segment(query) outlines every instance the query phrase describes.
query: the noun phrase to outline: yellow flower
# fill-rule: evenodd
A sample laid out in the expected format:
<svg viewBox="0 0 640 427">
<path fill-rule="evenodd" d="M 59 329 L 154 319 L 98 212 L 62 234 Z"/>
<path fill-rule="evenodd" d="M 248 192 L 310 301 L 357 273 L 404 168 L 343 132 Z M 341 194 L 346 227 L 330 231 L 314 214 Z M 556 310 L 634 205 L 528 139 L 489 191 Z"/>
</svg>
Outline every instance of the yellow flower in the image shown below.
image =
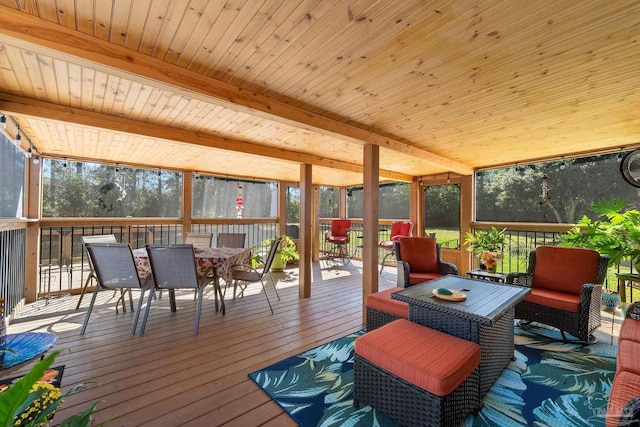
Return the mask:
<svg viewBox="0 0 640 427">
<path fill-rule="evenodd" d="M 36 400 L 18 416 L 14 420 L 14 425 L 22 425 L 23 420 L 27 423 L 33 421 L 38 415 L 49 407 L 54 401 L 62 396 L 60 389 L 47 382 L 39 382 L 34 383 L 34 384 L 29 392 L 34 392 L 38 390 L 46 390 L 46 392 Z"/>
</svg>

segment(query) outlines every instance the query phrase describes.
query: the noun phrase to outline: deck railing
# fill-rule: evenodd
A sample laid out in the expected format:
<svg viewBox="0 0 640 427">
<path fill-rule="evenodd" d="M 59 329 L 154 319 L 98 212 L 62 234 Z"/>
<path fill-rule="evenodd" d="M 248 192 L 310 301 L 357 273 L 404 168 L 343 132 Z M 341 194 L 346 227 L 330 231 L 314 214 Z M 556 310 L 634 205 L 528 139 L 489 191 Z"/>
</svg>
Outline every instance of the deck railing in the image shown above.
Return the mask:
<svg viewBox="0 0 640 427">
<path fill-rule="evenodd" d="M 14 224 L 3 224 L 3 228 L 0 231 L 0 276 L 2 279 L 0 282 L 0 297 L 5 298 L 5 315 L 9 316 L 24 297 L 25 267 L 25 257 L 26 229 L 25 224 L 16 223 Z"/>
<path fill-rule="evenodd" d="M 80 239 L 81 235 L 114 234 L 119 241 L 128 242 L 134 249 L 152 243 L 174 243 L 182 241 L 182 226 L 178 220 L 139 220 L 135 223 L 125 221 L 92 219 L 75 221 L 63 220 L 44 220 L 40 228 L 40 256 L 38 294 L 39 298 L 62 293 L 71 293 L 81 288 L 89 273 L 88 261 Z M 481 223 L 472 225 L 474 230 L 488 229 L 493 225 L 500 229 L 506 228 L 504 257 L 498 265 L 498 272 L 526 271 L 530 251 L 541 245 L 557 245 L 560 237 L 570 226 L 551 224 L 499 224 Z M 24 297 L 24 251 L 27 226 L 18 224 L 15 228 L 5 224 L 0 233 L 0 248 L 2 275 L 3 279 L 0 293 L 7 301 L 9 311 Z M 246 233 L 248 247 L 261 244 L 265 239 L 275 237 L 278 229 L 276 219 L 208 220 L 193 220 L 191 232 L 211 232 L 215 235 L 222 232 Z M 362 220 L 353 220 L 353 233 L 348 248 L 350 254 L 359 259 L 362 255 Z M 604 287 L 613 290 L 618 290 L 617 272 L 628 273 L 633 271 L 632 263 L 624 263 L 617 269 L 610 269 Z M 331 219 L 321 219 L 318 238 L 321 258 L 331 250 L 331 245 L 323 239 L 330 230 Z M 640 299 L 640 290 L 635 289 L 627 293 L 630 301 Z M 390 228 L 391 221 L 380 221 L 381 236 Z M 381 250 L 380 258 L 386 253 Z"/>
<path fill-rule="evenodd" d="M 169 244 L 182 242 L 182 225 L 176 220 L 153 220 L 146 224 L 117 223 L 113 220 L 105 221 L 105 225 L 96 225 L 94 218 L 91 225 L 83 225 L 80 220 L 75 224 L 65 221 L 63 226 L 45 225 L 40 228 L 40 252 L 38 298 L 47 297 L 53 295 L 71 293 L 81 289 L 90 272 L 86 252 L 82 246 L 81 236 L 91 235 L 114 234 L 118 242 L 129 243 L 132 249 L 143 247 L 147 244 Z M 212 232 L 214 236 L 213 246 L 216 244 L 215 237 L 220 232 L 246 233 L 248 248 L 276 235 L 277 226 L 274 219 L 260 220 L 248 220 L 230 220 L 226 223 L 205 220 L 195 221 L 191 228 L 191 232 Z"/>
</svg>

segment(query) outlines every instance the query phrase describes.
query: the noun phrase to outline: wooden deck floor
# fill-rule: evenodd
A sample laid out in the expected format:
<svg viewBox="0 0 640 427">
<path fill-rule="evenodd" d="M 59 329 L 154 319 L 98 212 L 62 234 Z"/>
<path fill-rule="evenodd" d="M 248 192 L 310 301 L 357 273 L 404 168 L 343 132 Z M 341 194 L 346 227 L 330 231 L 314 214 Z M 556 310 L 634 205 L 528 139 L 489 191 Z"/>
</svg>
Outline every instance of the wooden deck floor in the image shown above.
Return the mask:
<svg viewBox="0 0 640 427">
<path fill-rule="evenodd" d="M 129 332 L 133 316 L 131 312 L 116 314 L 111 292 L 103 292 L 95 308 L 85 335 L 79 333 L 89 300 L 85 299 L 80 310 L 74 310 L 78 298 L 69 296 L 30 304 L 9 327 L 9 333 L 28 331 L 49 331 L 58 335 L 59 341 L 55 348 L 62 350 L 54 365 L 64 364 L 63 391 L 79 383 L 94 382 L 88 388 L 67 398 L 54 423 L 82 410 L 94 402 L 100 401 L 95 417 L 97 423 L 111 419 L 109 426 L 296 426 L 294 422 L 248 378 L 247 374 L 283 359 L 362 328 L 362 280 L 360 264 L 355 262 L 345 267 L 332 268 L 323 262 L 314 264 L 312 295 L 309 299 L 298 299 L 297 269 L 277 276 L 281 301 L 277 301 L 272 289 L 268 291 L 275 311 L 271 315 L 259 284 L 251 286 L 243 299 L 231 300 L 228 292 L 226 317 L 214 312 L 213 291 L 208 291 L 204 304 L 199 334 L 194 336 L 195 303 L 192 292 L 178 293 L 178 313 L 170 313 L 166 296 L 153 302 L 145 336 L 130 337 Z M 385 289 L 395 285 L 395 268 L 385 268 L 378 287 Z M 612 315 L 603 313 L 603 323 L 598 339 L 609 341 Z M 12 374 L 24 372 L 30 365 Z"/>
<path fill-rule="evenodd" d="M 194 336 L 195 303 L 192 292 L 178 292 L 178 313 L 170 313 L 167 296 L 153 302 L 144 337 L 130 337 L 129 332 L 133 317 L 131 312 L 116 314 L 111 292 L 103 292 L 93 312 L 85 336 L 79 333 L 89 301 L 86 297 L 80 310 L 74 310 L 78 297 L 66 296 L 29 305 L 9 327 L 9 333 L 28 331 L 49 331 L 59 336 L 56 349 L 62 350 L 54 365 L 64 364 L 63 391 L 77 384 L 93 381 L 89 388 L 67 398 L 62 409 L 54 419 L 60 421 L 100 400 L 95 417 L 97 422 L 113 419 L 109 426 L 176 426 L 180 425 L 207 426 L 294 426 L 294 422 L 248 378 L 247 374 L 285 358 L 362 328 L 362 286 L 361 265 L 356 262 L 332 269 L 324 262 L 314 264 L 312 295 L 309 299 L 298 299 L 297 269 L 277 275 L 281 301 L 277 301 L 274 290 L 267 288 L 275 311 L 271 314 L 259 284 L 250 286 L 244 298 L 233 300 L 227 292 L 227 312 L 224 317 L 214 311 L 213 290 L 207 290 L 198 336 Z M 395 269 L 386 268 L 380 280 L 380 290 L 395 285 Z M 27 367 L 12 374 L 24 372 Z"/>
</svg>

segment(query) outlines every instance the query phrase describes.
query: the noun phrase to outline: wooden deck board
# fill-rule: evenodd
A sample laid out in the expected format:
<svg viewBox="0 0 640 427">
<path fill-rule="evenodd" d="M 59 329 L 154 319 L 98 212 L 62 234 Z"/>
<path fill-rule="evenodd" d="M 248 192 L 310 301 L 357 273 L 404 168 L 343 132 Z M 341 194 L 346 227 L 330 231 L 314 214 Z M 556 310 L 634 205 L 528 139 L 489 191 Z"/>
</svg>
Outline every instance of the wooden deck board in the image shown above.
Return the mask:
<svg viewBox="0 0 640 427">
<path fill-rule="evenodd" d="M 100 401 L 95 417 L 96 424 L 111 419 L 110 426 L 250 426 L 289 427 L 297 424 L 248 378 L 248 374 L 283 359 L 362 328 L 362 285 L 361 264 L 355 262 L 347 266 L 329 270 L 325 264 L 313 264 L 312 298 L 298 299 L 297 269 L 277 276 L 280 302 L 268 285 L 268 290 L 275 312 L 271 314 L 259 284 L 250 286 L 243 298 L 232 299 L 230 291 L 226 296 L 227 312 L 225 316 L 215 312 L 212 291 L 205 292 L 199 335 L 193 336 L 196 305 L 191 291 L 177 294 L 178 312 L 170 313 L 167 296 L 153 300 L 145 336 L 129 336 L 133 312 L 115 314 L 115 300 L 110 292 L 100 294 L 85 335 L 79 333 L 89 301 L 84 300 L 82 309 L 75 311 L 78 296 L 67 296 L 28 305 L 9 327 L 9 333 L 28 331 L 51 331 L 60 337 L 55 349 L 62 350 L 54 365 L 64 364 L 63 391 L 75 385 L 95 381 L 86 389 L 68 397 L 53 422 L 61 420 L 88 407 L 93 402 Z M 395 286 L 395 269 L 388 267 L 380 277 L 380 290 Z M 603 325 L 598 333 L 601 340 L 608 342 L 612 316 L 603 312 Z M 31 364 L 10 375 L 26 372 Z M 621 321 L 619 314 L 614 320 L 617 328 Z"/>
<path fill-rule="evenodd" d="M 78 334 L 90 300 L 86 297 L 80 310 L 74 310 L 78 296 L 66 296 L 29 305 L 9 328 L 10 333 L 32 330 L 54 332 L 60 338 L 55 348 L 62 350 L 54 364 L 64 364 L 63 391 L 78 384 L 94 381 L 88 388 L 68 397 L 53 422 L 59 421 L 85 408 L 94 402 L 100 401 L 95 417 L 96 424 L 112 418 L 110 425 L 124 426 L 223 425 L 251 426 L 256 425 L 291 426 L 296 424 L 248 378 L 247 374 L 283 359 L 362 328 L 362 280 L 360 264 L 356 263 L 330 270 L 327 265 L 315 263 L 311 299 L 298 299 L 297 269 L 278 275 L 279 302 L 272 288 L 266 286 L 275 312 L 271 314 L 259 284 L 250 285 L 243 298 L 232 299 L 231 288 L 226 296 L 227 314 L 215 313 L 212 291 L 205 292 L 199 335 L 193 336 L 196 303 L 191 292 L 178 293 L 178 312 L 170 313 L 167 296 L 153 300 L 145 335 L 129 336 L 133 316 L 131 312 L 115 314 L 115 300 L 109 291 L 100 294 L 84 336 Z M 380 289 L 395 286 L 395 271 L 390 268 L 380 277 Z M 23 373 L 30 365 L 17 372 Z M 134 306 L 138 298 L 134 293 Z"/>
</svg>

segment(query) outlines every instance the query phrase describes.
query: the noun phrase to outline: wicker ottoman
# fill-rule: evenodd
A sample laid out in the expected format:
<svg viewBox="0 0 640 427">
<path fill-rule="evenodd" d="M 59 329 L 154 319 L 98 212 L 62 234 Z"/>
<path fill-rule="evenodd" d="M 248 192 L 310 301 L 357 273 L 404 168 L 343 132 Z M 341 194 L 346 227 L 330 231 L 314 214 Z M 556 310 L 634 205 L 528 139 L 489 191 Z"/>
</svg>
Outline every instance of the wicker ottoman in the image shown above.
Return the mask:
<svg viewBox="0 0 640 427">
<path fill-rule="evenodd" d="M 374 293 L 367 296 L 366 303 L 367 316 L 366 325 L 367 332 L 370 332 L 388 323 L 401 318 L 408 319 L 408 304 L 404 302 L 391 299 L 391 293 L 402 290 L 404 288 L 395 287 L 390 289 Z"/>
<path fill-rule="evenodd" d="M 414 323 L 404 319 L 399 319 L 357 338 L 355 345 L 354 390 L 354 405 L 367 404 L 379 410 L 402 426 L 429 426 L 456 425 L 470 413 L 481 408 L 478 370 L 481 350 L 479 345 Z"/>
</svg>

